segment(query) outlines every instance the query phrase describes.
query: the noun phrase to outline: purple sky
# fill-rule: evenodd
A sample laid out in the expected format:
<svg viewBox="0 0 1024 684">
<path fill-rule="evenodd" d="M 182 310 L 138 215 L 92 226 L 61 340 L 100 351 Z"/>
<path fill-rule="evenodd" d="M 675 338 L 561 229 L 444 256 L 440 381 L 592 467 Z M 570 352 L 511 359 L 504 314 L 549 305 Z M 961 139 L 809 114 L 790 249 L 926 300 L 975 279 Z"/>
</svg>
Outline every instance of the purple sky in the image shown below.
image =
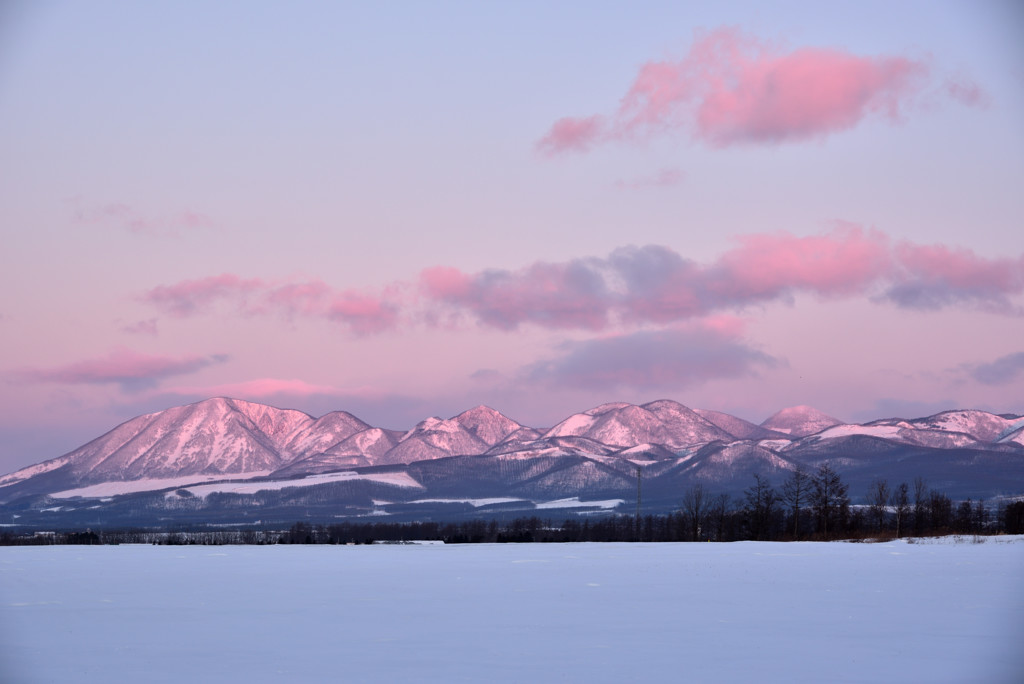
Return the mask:
<svg viewBox="0 0 1024 684">
<path fill-rule="evenodd" d="M 736 2 L 723 8 L 682 3 L 272 3 L 14 2 L 0 5 L 0 472 L 56 456 L 139 414 L 221 394 L 319 413 L 343 408 L 378 426 L 397 428 L 485 403 L 524 423 L 541 426 L 600 403 L 667 398 L 760 421 L 781 407 L 807 403 L 845 420 L 924 415 L 952 407 L 1024 412 L 1024 13 L 1015 2 L 869 2 L 837 4 Z"/>
</svg>

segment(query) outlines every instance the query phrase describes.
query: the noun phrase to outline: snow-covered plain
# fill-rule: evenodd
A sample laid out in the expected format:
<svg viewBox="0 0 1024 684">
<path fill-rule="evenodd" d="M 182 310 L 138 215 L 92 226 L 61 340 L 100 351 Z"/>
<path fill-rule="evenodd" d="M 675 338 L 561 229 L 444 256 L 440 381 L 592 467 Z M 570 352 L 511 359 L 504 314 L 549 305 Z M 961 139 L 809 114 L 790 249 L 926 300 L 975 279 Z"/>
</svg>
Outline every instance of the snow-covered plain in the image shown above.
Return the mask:
<svg viewBox="0 0 1024 684">
<path fill-rule="evenodd" d="M 16 684 L 42 682 L 507 682 L 748 681 L 771 682 L 1024 682 L 1024 539 L 1003 537 L 980 543 L 817 543 L 486 545 L 446 546 L 0 547 L 0 681 Z"/>
</svg>

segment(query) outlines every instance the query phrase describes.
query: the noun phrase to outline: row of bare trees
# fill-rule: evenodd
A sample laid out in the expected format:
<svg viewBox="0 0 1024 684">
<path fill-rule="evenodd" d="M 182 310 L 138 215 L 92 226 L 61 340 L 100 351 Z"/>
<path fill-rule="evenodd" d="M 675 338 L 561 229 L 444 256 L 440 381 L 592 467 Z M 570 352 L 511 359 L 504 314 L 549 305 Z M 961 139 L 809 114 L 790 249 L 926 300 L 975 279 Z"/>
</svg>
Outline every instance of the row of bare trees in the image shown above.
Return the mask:
<svg viewBox="0 0 1024 684">
<path fill-rule="evenodd" d="M 1017 509 L 1024 509 L 1024 503 L 1001 504 L 994 515 L 982 500 L 967 499 L 956 504 L 944 493 L 929 488 L 923 479 L 917 477 L 912 484 L 903 482 L 891 487 L 886 480 L 874 480 L 865 495 L 867 506 L 851 506 L 848 485 L 830 465 L 824 464 L 812 473 L 799 465 L 777 489 L 764 477 L 755 474 L 753 484 L 744 491 L 742 498 L 733 505 L 728 495 L 711 493 L 701 484 L 693 485 L 684 492 L 680 506 L 686 540 L 719 540 L 826 539 L 873 534 L 881 536 L 896 536 L 954 533 L 979 534 L 1016 528 Z"/>
<path fill-rule="evenodd" d="M 812 474 L 799 465 L 778 490 L 764 477 L 755 474 L 753 484 L 746 489 L 736 508 L 732 506 L 728 494 L 711 495 L 702 484 L 691 485 L 683 494 L 680 511 L 686 522 L 687 540 L 742 539 L 765 540 L 788 536 L 796 540 L 812 534 L 827 539 L 847 527 L 850 517 L 850 503 L 847 486 L 835 470 L 825 463 Z"/>
</svg>

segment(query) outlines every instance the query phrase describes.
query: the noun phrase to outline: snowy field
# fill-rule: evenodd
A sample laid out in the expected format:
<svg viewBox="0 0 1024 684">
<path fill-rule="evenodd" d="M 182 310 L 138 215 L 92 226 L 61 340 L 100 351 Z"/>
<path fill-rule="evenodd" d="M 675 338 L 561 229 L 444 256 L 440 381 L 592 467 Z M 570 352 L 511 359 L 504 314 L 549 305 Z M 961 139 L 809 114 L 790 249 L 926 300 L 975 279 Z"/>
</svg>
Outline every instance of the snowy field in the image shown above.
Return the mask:
<svg viewBox="0 0 1024 684">
<path fill-rule="evenodd" d="M 160 682 L 742 682 L 1024 682 L 1024 539 L 1003 537 L 980 543 L 883 543 L 584 544 L 427 546 L 119 547 L 0 547 L 0 681 L 6 684 Z"/>
</svg>

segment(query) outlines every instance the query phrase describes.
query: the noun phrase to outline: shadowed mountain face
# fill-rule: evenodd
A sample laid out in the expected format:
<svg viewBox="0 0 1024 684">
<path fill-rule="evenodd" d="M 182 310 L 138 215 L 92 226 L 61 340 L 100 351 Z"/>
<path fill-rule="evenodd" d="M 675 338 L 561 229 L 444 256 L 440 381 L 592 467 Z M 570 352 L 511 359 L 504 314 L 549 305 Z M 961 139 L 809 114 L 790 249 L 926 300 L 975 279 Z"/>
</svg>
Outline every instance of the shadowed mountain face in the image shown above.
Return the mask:
<svg viewBox="0 0 1024 684">
<path fill-rule="evenodd" d="M 327 504 L 372 511 L 379 501 L 498 498 L 530 500 L 603 497 L 633 500 L 638 477 L 643 478 L 648 500 L 674 508 L 684 488 L 695 483 L 733 493 L 742 492 L 755 474 L 780 483 L 798 464 L 811 468 L 827 463 L 848 476 L 854 488 L 877 478 L 910 481 L 915 477 L 935 478 L 953 495 L 988 497 L 1024 493 L 1024 418 L 964 409 L 916 419 L 891 418 L 860 425 L 845 424 L 810 407 L 783 409 L 758 426 L 737 417 L 662 400 L 638 406 L 624 403 L 605 404 L 571 416 L 545 431 L 525 426 L 484 405 L 446 419 L 430 417 L 405 433 L 373 427 L 343 410 L 316 419 L 304 413 L 221 397 L 134 418 L 69 454 L 0 477 L 0 505 L 21 501 L 24 510 L 60 511 L 54 501 L 100 501 L 91 510 L 150 492 L 173 492 L 153 499 L 148 508 L 189 508 L 172 494 L 194 502 L 218 491 L 222 498 L 274 495 L 290 507 Z"/>
</svg>

